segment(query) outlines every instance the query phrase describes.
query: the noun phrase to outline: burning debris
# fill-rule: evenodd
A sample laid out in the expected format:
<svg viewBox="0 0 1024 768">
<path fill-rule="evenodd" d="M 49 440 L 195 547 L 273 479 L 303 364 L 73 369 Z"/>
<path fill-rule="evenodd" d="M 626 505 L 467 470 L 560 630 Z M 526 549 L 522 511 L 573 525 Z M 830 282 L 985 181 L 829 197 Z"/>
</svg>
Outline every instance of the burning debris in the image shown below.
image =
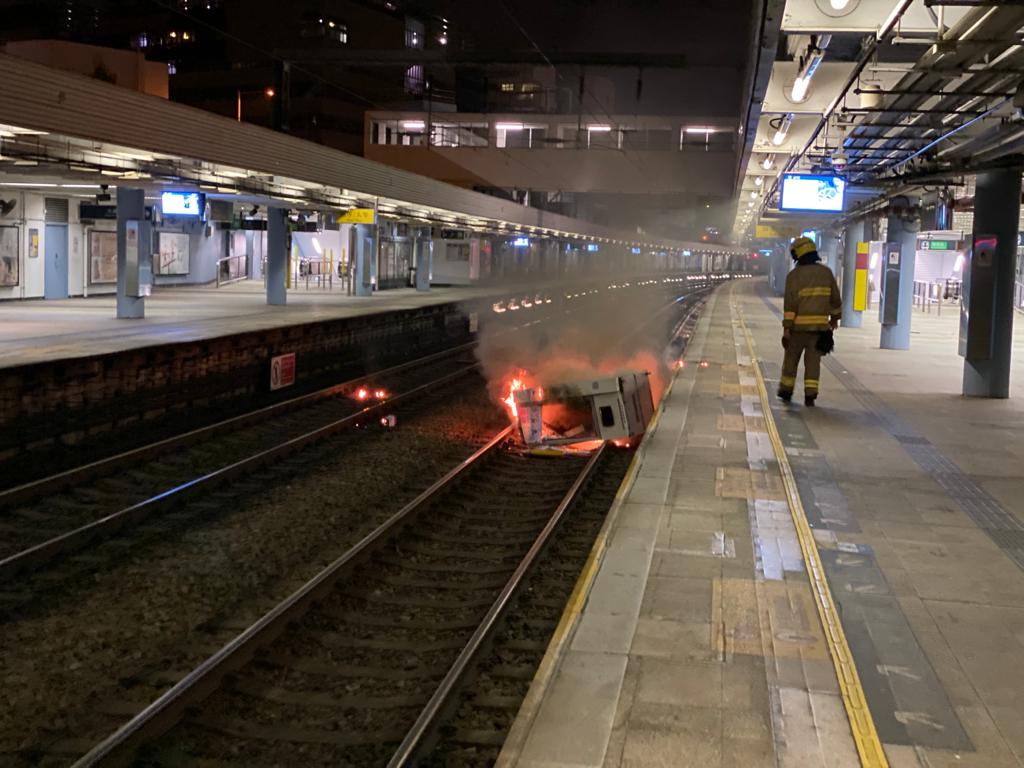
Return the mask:
<svg viewBox="0 0 1024 768">
<path fill-rule="evenodd" d="M 572 445 L 578 448 L 595 447 L 604 441 L 613 441 L 618 445 L 626 445 L 643 434 L 654 410 L 649 377 L 646 372 L 635 372 L 546 386 L 526 386 L 527 375 L 521 370 L 511 381 L 505 402 L 524 442 L 531 447 Z"/>
</svg>

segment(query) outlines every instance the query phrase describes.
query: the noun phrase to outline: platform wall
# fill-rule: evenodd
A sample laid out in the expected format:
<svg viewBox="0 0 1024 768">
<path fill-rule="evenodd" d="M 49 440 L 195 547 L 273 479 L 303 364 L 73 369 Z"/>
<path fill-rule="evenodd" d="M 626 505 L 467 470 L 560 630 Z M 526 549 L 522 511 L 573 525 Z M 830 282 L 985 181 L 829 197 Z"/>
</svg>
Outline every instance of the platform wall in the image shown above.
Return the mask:
<svg viewBox="0 0 1024 768">
<path fill-rule="evenodd" d="M 5 466 L 3 485 L 17 485 L 19 470 L 27 475 L 43 464 L 49 473 L 73 459 L 79 464 L 90 451 L 109 452 L 111 448 L 124 449 L 218 419 L 274 401 L 470 339 L 467 311 L 456 304 L 442 304 L 407 311 L 334 320 L 247 333 L 203 341 L 171 344 L 80 359 L 70 359 L 0 370 L 0 465 Z M 274 393 L 269 392 L 269 358 L 291 352 L 297 355 L 297 385 Z"/>
</svg>

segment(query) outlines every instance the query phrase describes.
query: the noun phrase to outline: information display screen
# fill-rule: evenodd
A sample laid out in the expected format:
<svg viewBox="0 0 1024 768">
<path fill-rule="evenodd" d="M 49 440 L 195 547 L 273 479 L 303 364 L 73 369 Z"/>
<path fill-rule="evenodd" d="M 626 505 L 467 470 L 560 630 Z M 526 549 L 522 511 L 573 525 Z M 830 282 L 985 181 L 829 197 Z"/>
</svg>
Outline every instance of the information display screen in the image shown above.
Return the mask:
<svg viewBox="0 0 1024 768">
<path fill-rule="evenodd" d="M 163 192 L 161 198 L 161 210 L 164 215 L 195 216 L 200 216 L 202 212 L 203 202 L 201 193 L 195 192 Z"/>
<path fill-rule="evenodd" d="M 782 181 L 781 210 L 802 211 L 841 212 L 844 206 L 845 180 L 832 176 L 793 174 L 785 174 Z"/>
</svg>

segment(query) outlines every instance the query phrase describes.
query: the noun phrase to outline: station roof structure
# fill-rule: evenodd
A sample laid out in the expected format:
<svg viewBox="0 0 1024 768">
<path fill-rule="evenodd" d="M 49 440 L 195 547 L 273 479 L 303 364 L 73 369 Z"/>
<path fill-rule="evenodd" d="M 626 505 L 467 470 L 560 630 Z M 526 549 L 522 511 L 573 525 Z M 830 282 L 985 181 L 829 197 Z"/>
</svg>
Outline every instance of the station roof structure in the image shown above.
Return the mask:
<svg viewBox="0 0 1024 768">
<path fill-rule="evenodd" d="M 1024 9 L 1019 3 L 972 3 L 935 0 L 774 0 L 768 4 L 779 25 L 778 55 L 772 63 L 750 153 L 746 159 L 734 228 L 735 237 L 756 235 L 755 223 L 779 218 L 778 199 L 781 176 L 787 172 L 841 174 L 848 181 L 847 215 L 861 213 L 892 195 L 905 193 L 926 184 L 957 184 L 965 174 L 1003 165 L 1024 149 L 1024 130 L 1018 90 L 1024 77 L 1024 48 L 1021 44 Z"/>
<path fill-rule="evenodd" d="M 355 207 L 376 207 L 380 213 L 430 223 L 488 231 L 583 239 L 665 250 L 739 252 L 736 248 L 705 243 L 692 243 L 615 229 L 518 204 L 440 182 L 270 130 L 5 55 L 0 55 L 0 142 L 0 174 L 8 185 L 73 187 L 77 184 L 129 184 L 146 189 L 172 184 L 205 191 L 211 196 L 311 210 L 343 210 Z"/>
</svg>

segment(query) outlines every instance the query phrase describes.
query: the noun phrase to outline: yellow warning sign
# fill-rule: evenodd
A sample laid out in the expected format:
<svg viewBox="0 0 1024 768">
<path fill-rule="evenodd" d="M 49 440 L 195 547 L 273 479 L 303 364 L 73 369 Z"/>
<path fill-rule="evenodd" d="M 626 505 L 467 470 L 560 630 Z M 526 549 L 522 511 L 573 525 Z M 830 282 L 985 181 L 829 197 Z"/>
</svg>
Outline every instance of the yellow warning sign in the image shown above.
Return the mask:
<svg viewBox="0 0 1024 768">
<path fill-rule="evenodd" d="M 782 227 L 766 224 L 757 224 L 755 230 L 755 237 L 759 239 L 786 239 L 794 237 L 798 234 L 796 229 Z"/>
<path fill-rule="evenodd" d="M 371 208 L 353 208 L 337 216 L 337 223 L 364 224 L 371 224 L 375 222 L 375 211 Z"/>
</svg>

